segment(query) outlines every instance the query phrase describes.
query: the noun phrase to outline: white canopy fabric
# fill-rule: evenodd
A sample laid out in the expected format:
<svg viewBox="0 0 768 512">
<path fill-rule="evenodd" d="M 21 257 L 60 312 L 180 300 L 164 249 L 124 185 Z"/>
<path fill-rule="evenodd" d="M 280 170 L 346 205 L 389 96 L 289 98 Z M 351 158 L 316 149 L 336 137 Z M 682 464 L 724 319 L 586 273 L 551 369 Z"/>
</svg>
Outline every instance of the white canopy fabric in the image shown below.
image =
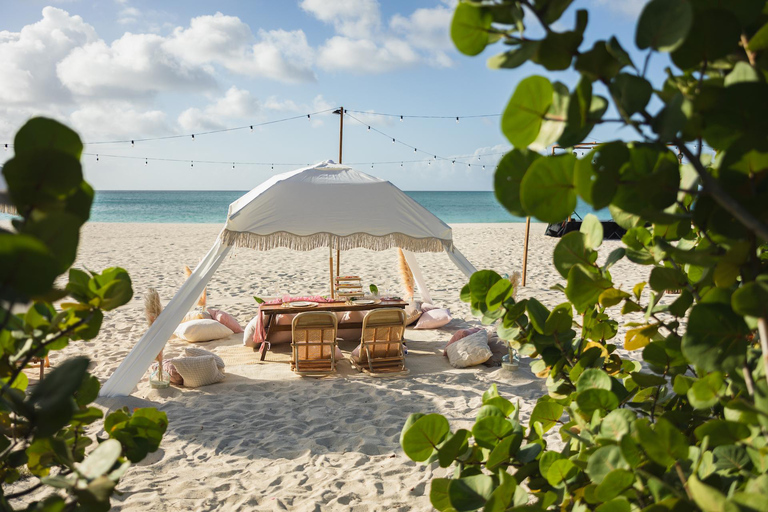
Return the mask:
<svg viewBox="0 0 768 512">
<path fill-rule="evenodd" d="M 130 394 L 188 311 L 194 304 L 216 270 L 233 246 L 265 250 L 281 247 L 304 251 L 322 247 L 344 250 L 359 248 L 375 250 L 402 248 L 422 298 L 426 303 L 432 300 L 415 256 L 417 252 L 446 252 L 453 263 L 468 277 L 476 270 L 453 245 L 451 228 L 392 184 L 342 165 L 327 161 L 316 165 L 274 176 L 249 192 L 230 205 L 226 224 L 213 246 L 156 320 L 101 389 L 100 396 L 118 396 Z"/>
</svg>

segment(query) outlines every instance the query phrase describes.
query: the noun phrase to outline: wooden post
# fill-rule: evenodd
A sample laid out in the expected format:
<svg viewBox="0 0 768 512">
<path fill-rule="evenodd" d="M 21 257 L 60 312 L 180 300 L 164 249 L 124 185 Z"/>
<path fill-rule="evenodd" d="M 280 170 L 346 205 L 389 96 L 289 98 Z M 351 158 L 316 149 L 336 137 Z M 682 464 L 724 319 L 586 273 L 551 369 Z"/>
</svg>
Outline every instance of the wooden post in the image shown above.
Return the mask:
<svg viewBox="0 0 768 512">
<path fill-rule="evenodd" d="M 521 286 L 526 286 L 527 270 L 528 244 L 529 240 L 530 222 L 530 217 L 526 217 L 526 225 L 524 243 L 524 251 L 522 271 L 522 275 Z"/>
<path fill-rule="evenodd" d="M 334 279 L 333 256 L 333 251 L 332 247 L 329 247 L 329 256 L 330 278 L 330 295 L 331 299 L 335 299 Z"/>
<path fill-rule="evenodd" d="M 342 150 L 343 142 L 343 128 L 344 108 L 342 107 L 339 108 L 340 121 L 340 125 L 339 146 L 339 154 L 338 163 L 341 164 L 342 162 L 342 158 L 343 154 Z"/>
</svg>

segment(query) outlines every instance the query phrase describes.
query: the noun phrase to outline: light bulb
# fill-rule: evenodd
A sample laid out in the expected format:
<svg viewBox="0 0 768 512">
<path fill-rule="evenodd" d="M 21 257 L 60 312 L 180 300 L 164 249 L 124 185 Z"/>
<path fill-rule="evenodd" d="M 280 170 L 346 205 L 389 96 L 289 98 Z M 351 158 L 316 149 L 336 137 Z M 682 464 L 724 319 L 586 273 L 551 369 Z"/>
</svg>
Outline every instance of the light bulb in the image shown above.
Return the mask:
<svg viewBox="0 0 768 512">
<path fill-rule="evenodd" d="M 403 167 L 403 162 L 401 162 L 400 166 Z"/>
<path fill-rule="evenodd" d="M 97 163 L 99 160 L 99 156 L 97 153 L 96 158 Z"/>
<path fill-rule="evenodd" d="M 8 149 L 8 144 L 6 144 L 8 143 L 4 144 L 4 149 L 7 153 Z"/>
<path fill-rule="evenodd" d="M 192 160 L 191 162 L 191 168 L 195 167 L 194 166 L 194 162 Z"/>
<path fill-rule="evenodd" d="M 235 164 L 233 161 L 232 168 L 235 169 Z"/>
<path fill-rule="evenodd" d="M 371 129 L 370 124 L 367 128 L 367 130 L 369 133 Z"/>
<path fill-rule="evenodd" d="M 250 128 L 250 132 L 253 133 L 253 127 L 251 124 Z"/>
<path fill-rule="evenodd" d="M 431 160 L 428 160 L 428 165 L 431 165 Z"/>
<path fill-rule="evenodd" d="M 456 122 L 458 125 L 459 121 L 459 117 L 456 117 Z"/>
<path fill-rule="evenodd" d="M 134 140 L 131 140 L 131 146 L 134 147 L 135 147 L 135 143 Z"/>
<path fill-rule="evenodd" d="M 272 164 L 271 169 L 274 170 L 274 164 Z"/>
<path fill-rule="evenodd" d="M 482 169 L 485 170 L 485 165 L 484 166 L 483 164 Z"/>
<path fill-rule="evenodd" d="M 196 135 L 192 134 L 191 137 L 193 141 L 195 140 L 195 136 Z"/>
<path fill-rule="evenodd" d="M 371 165 L 371 169 L 375 168 L 374 167 L 373 162 Z"/>
<path fill-rule="evenodd" d="M 149 159 L 145 158 L 145 166 L 148 166 L 148 160 Z"/>
<path fill-rule="evenodd" d="M 452 160 L 452 165 L 455 165 L 455 160 Z"/>
<path fill-rule="evenodd" d="M 309 114 L 307 114 L 308 121 L 310 118 L 311 120 L 311 115 Z"/>
<path fill-rule="evenodd" d="M 403 115 L 400 116 L 400 121 L 403 122 Z"/>
<path fill-rule="evenodd" d="M 414 152 L 417 152 L 417 148 L 414 148 Z"/>
</svg>

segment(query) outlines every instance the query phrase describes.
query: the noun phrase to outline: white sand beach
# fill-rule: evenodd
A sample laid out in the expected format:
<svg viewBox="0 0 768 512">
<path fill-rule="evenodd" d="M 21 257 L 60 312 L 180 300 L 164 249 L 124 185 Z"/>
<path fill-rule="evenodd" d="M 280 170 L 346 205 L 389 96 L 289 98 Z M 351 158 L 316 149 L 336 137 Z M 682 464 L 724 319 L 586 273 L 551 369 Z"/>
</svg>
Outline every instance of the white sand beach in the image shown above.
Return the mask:
<svg viewBox="0 0 768 512">
<path fill-rule="evenodd" d="M 451 309 L 454 320 L 442 330 L 405 332 L 410 352 L 406 360 L 411 373 L 406 377 L 375 379 L 359 374 L 343 361 L 338 376 L 322 379 L 293 376 L 287 363 L 279 361 L 279 349 L 262 364 L 244 355 L 229 358 L 224 382 L 196 389 L 151 390 L 145 377 L 132 397 L 98 400 L 106 408 L 152 406 L 167 412 L 170 424 L 159 451 L 131 469 L 118 486 L 123 495 L 113 497 L 114 510 L 229 510 L 386 510 L 390 511 L 429 510 L 429 480 L 447 471 L 410 462 L 399 447 L 400 430 L 410 412 L 438 412 L 448 417 L 454 429 L 471 425 L 483 391 L 496 382 L 502 395 L 520 404 L 522 419 L 527 420 L 536 397 L 544 392 L 543 382 L 532 375 L 525 359 L 516 373 L 482 366 L 459 370 L 451 367 L 441 353 L 453 330 L 479 323 L 458 298 L 466 279 L 443 254 L 424 254 L 419 257 L 435 303 Z M 221 226 L 197 224 L 86 224 L 76 265 L 100 270 L 109 266 L 122 266 L 131 273 L 135 294 L 131 303 L 106 315 L 99 337 L 91 342 L 76 342 L 51 357 L 54 366 L 65 357 L 84 354 L 93 360 L 92 373 L 105 382 L 146 329 L 142 299 L 148 288 L 155 287 L 166 303 L 185 280 L 182 265 L 194 266 L 211 246 Z M 208 306 L 227 310 L 245 325 L 258 311 L 252 295 L 272 295 L 276 285 L 294 294 L 328 293 L 328 250 L 297 252 L 281 249 L 264 252 L 236 248 L 222 265 L 208 287 Z M 455 244 L 478 269 L 490 268 L 506 274 L 522 268 L 524 224 L 461 224 L 453 226 Z M 548 288 L 562 280 L 551 264 L 551 253 L 558 240 L 544 236 L 545 225 L 532 224 L 527 285 L 517 297 L 534 296 L 550 307 L 563 301 L 563 295 Z M 356 274 L 383 287 L 389 280 L 399 288 L 396 250 L 377 252 L 359 249 L 342 253 L 342 274 Z M 613 269 L 614 280 L 626 288 L 647 277 L 646 268 L 620 261 Z M 240 334 L 223 341 L 199 344 L 216 352 L 233 355 L 243 340 Z M 175 339 L 166 347 L 166 358 L 181 353 L 186 343 Z M 603 257 L 620 242 L 606 241 Z M 346 356 L 354 345 L 343 345 Z"/>
</svg>

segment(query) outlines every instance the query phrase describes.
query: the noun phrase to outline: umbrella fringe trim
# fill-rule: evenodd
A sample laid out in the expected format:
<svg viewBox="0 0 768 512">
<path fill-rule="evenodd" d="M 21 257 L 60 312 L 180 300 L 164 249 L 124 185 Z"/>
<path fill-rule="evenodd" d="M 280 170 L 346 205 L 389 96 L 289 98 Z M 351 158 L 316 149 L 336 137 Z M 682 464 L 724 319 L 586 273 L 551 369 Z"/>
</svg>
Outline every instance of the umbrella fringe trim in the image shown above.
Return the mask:
<svg viewBox="0 0 768 512">
<path fill-rule="evenodd" d="M 433 237 L 417 238 L 400 233 L 392 233 L 381 236 L 377 236 L 366 233 L 354 233 L 342 236 L 324 232 L 304 236 L 282 231 L 264 235 L 245 232 L 231 231 L 225 228 L 220 235 L 223 244 L 228 246 L 249 248 L 259 250 L 269 250 L 280 247 L 301 251 L 308 251 L 320 248 L 331 247 L 332 249 L 347 250 L 355 248 L 363 248 L 376 251 L 399 248 L 413 252 L 442 252 L 446 250 L 452 250 L 453 244 L 451 240 L 445 240 Z"/>
</svg>

